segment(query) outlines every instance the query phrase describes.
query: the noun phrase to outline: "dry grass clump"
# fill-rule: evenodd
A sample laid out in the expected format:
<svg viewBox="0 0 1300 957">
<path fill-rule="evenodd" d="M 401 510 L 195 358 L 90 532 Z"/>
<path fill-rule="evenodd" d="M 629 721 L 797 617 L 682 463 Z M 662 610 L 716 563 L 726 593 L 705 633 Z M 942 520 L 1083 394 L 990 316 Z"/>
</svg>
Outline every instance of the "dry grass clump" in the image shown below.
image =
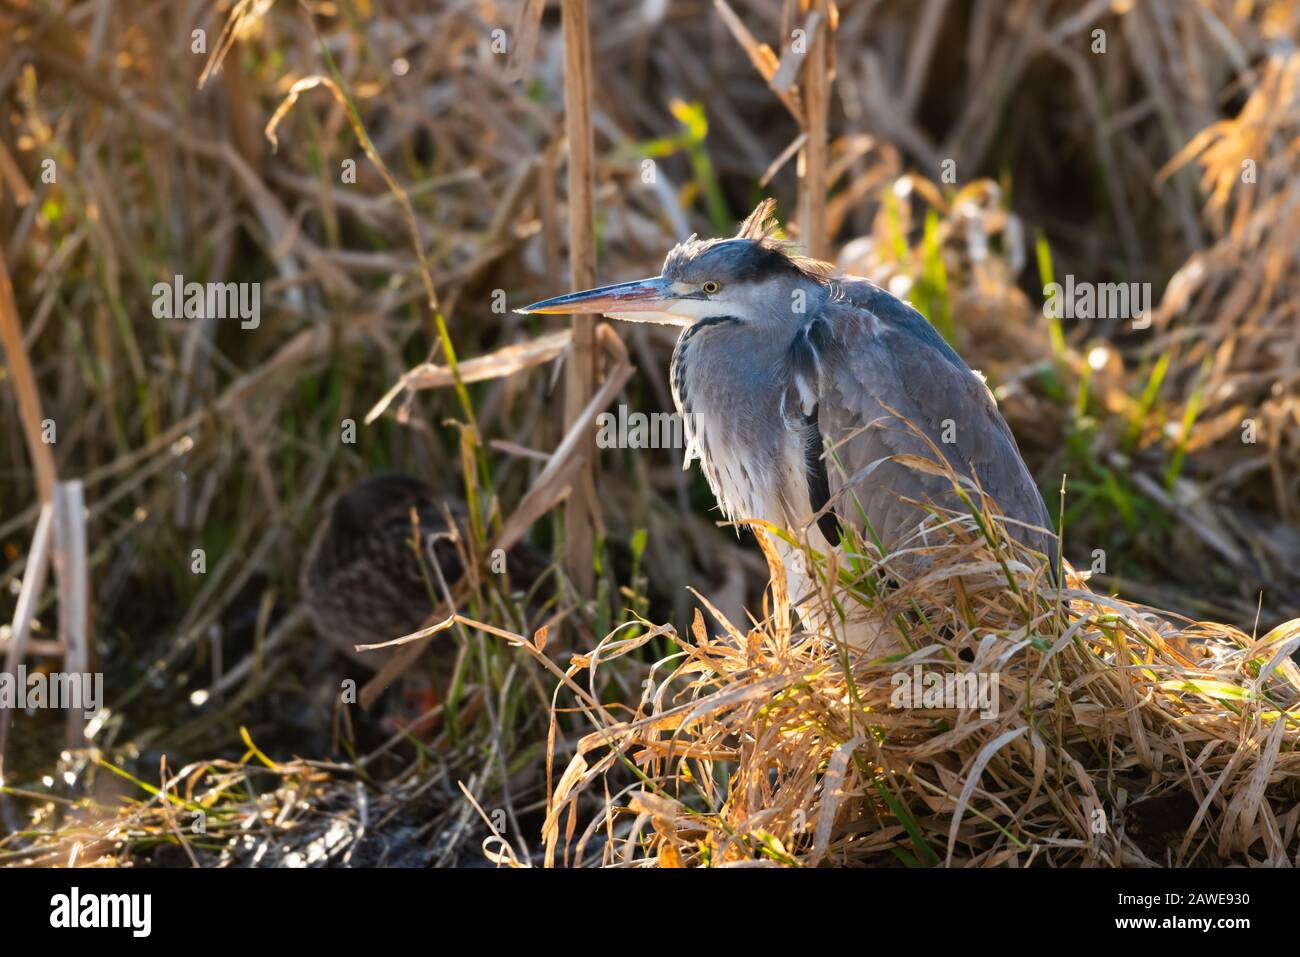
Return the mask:
<svg viewBox="0 0 1300 957">
<path fill-rule="evenodd" d="M 1300 671 L 1287 655 L 1300 646 L 1300 619 L 1256 639 L 1228 626 L 1171 619 L 1140 606 L 1095 594 L 1071 571 L 1064 589 L 1034 584 L 1026 566 L 1001 560 L 973 537 L 949 550 L 931 571 L 881 603 L 917 647 L 909 653 L 869 661 L 816 634 L 790 629 L 782 606 L 780 566 L 773 563 L 775 613 L 743 632 L 724 622 L 728 637 L 712 639 L 699 616 L 677 651 L 654 665 L 639 701 L 587 713 L 599 721 L 555 785 L 547 826 L 548 860 L 615 866 L 884 865 L 930 866 L 1142 866 L 1300 863 Z M 968 683 L 996 673 L 996 715 L 983 719 L 978 708 L 900 708 L 899 687 L 919 672 Z M 591 672 L 642 640 L 616 641 L 581 665 Z M 1017 585 L 1009 588 L 1002 569 L 1010 567 Z"/>
</svg>

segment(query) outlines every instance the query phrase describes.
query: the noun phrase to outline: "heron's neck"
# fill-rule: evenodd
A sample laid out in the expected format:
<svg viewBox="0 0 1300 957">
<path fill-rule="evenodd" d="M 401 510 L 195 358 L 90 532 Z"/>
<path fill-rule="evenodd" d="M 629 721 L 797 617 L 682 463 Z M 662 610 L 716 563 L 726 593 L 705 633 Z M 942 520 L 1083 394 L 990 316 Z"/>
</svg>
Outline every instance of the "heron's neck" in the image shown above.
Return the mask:
<svg viewBox="0 0 1300 957">
<path fill-rule="evenodd" d="M 687 458 L 695 457 L 724 513 L 732 519 L 756 518 L 780 524 L 802 521 L 804 517 L 790 491 L 790 476 L 800 457 L 802 443 L 784 424 L 780 411 L 781 385 L 789 338 L 746 318 L 716 317 L 696 323 L 681 334 L 674 354 L 671 377 L 674 400 L 685 421 L 685 430 L 694 451 Z"/>
</svg>

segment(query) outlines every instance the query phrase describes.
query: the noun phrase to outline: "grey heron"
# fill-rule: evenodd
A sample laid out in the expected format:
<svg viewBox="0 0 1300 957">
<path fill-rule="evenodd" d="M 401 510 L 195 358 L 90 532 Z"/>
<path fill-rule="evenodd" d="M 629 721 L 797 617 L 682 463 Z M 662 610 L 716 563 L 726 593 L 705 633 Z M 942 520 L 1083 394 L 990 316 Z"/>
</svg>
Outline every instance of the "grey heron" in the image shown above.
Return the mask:
<svg viewBox="0 0 1300 957">
<path fill-rule="evenodd" d="M 733 238 L 702 240 L 693 237 L 669 251 L 660 276 L 557 296 L 517 310 L 523 313 L 602 313 L 618 319 L 683 324 L 671 363 L 671 390 L 719 507 L 733 521 L 757 519 L 791 531 L 819 551 L 844 548 L 844 523 L 851 523 L 883 551 L 887 568 L 908 573 L 924 567 L 939 514 L 964 511 L 952 479 L 938 467 L 917 467 L 924 459 L 937 464 L 937 450 L 955 475 L 978 486 L 1005 517 L 1008 534 L 1046 558 L 1049 574 L 1054 573 L 1055 539 L 1045 504 L 988 387 L 915 309 L 865 278 L 837 277 L 829 266 L 803 259 L 775 237 L 774 202 L 760 203 Z M 811 608 L 815 583 L 803 549 L 779 544 L 791 592 L 804 619 L 825 626 Z M 840 635 L 852 645 L 878 651 L 893 650 L 879 618 L 849 616 Z"/>
</svg>

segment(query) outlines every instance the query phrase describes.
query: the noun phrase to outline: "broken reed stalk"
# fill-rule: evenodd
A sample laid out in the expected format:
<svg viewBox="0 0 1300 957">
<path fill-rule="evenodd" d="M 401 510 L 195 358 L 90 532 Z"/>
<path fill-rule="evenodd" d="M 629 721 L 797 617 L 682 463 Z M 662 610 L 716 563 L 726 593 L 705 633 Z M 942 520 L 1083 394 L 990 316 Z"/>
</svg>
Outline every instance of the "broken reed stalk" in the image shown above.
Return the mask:
<svg viewBox="0 0 1300 957">
<path fill-rule="evenodd" d="M 42 438 L 42 406 L 31 364 L 26 350 L 10 277 L 2 255 L 0 255 L 0 335 L 9 372 L 16 394 L 25 437 L 34 467 L 40 501 L 47 504 L 52 501 L 56 470 L 51 448 Z"/>
<path fill-rule="evenodd" d="M 595 286 L 595 251 L 593 189 L 594 167 L 591 116 L 591 71 L 587 0 L 562 0 L 565 67 L 565 122 L 569 151 L 568 180 L 570 277 L 573 290 Z M 573 481 L 573 490 L 565 513 L 566 561 L 567 573 L 581 597 L 591 597 L 594 589 L 593 563 L 596 449 L 594 432 L 580 450 L 586 460 Z M 596 349 L 595 316 L 574 315 L 572 347 L 566 374 L 564 421 L 566 430 L 572 427 L 590 401 L 596 389 Z"/>
<path fill-rule="evenodd" d="M 4 645 L 3 671 L 15 675 L 28 647 L 28 638 L 38 602 L 44 589 L 48 570 L 54 505 L 47 503 L 41 507 L 29 553 L 22 583 L 15 609 L 9 641 Z M 0 785 L 4 780 L 4 760 L 8 736 L 12 721 L 13 708 L 0 708 Z"/>
<path fill-rule="evenodd" d="M 828 0 L 811 0 L 810 7 L 816 16 L 816 24 L 808 38 L 809 53 L 805 61 L 802 91 L 804 100 L 806 141 L 803 151 L 801 177 L 801 238 L 810 256 L 817 259 L 830 259 L 831 247 L 827 227 L 827 198 L 829 154 L 828 116 L 833 65 L 831 43 L 834 16 Z"/>
<path fill-rule="evenodd" d="M 84 509 L 80 482 L 66 486 L 56 481 L 56 468 L 50 445 L 44 441 L 42 404 L 23 337 L 10 277 L 2 255 L 0 255 L 0 340 L 3 344 L 8 372 L 13 379 L 22 425 L 33 464 L 42 509 L 8 643 L 4 643 L 4 670 L 15 674 L 28 648 L 28 638 L 48 568 L 51 523 L 54 533 L 60 600 L 60 641 L 57 649 L 65 655 L 65 668 L 78 671 L 89 671 L 88 603 Z M 3 774 L 3 758 L 12 713 L 6 709 L 0 716 L 0 780 Z M 74 713 L 69 716 L 68 739 L 70 747 L 83 743 L 82 727 Z"/>
<path fill-rule="evenodd" d="M 64 652 L 64 668 L 70 673 L 89 673 L 92 669 L 93 652 L 90 640 L 90 603 L 89 568 L 83 485 L 80 480 L 56 482 L 54 489 L 53 554 L 59 602 L 59 640 Z M 79 748 L 85 745 L 85 720 L 81 711 L 69 709 L 67 719 L 67 739 L 69 748 Z"/>
</svg>

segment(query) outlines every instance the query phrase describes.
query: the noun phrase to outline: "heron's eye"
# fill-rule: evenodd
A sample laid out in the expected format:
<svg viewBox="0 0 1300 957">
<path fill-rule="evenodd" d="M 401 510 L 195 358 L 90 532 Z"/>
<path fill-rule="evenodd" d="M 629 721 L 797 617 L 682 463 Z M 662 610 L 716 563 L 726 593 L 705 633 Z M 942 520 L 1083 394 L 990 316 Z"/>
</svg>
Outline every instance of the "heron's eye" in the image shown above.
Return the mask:
<svg viewBox="0 0 1300 957">
<path fill-rule="evenodd" d="M 719 291 L 720 287 L 718 282 L 710 280 L 705 282 L 702 286 L 703 292 L 710 295 L 715 294 Z"/>
</svg>

